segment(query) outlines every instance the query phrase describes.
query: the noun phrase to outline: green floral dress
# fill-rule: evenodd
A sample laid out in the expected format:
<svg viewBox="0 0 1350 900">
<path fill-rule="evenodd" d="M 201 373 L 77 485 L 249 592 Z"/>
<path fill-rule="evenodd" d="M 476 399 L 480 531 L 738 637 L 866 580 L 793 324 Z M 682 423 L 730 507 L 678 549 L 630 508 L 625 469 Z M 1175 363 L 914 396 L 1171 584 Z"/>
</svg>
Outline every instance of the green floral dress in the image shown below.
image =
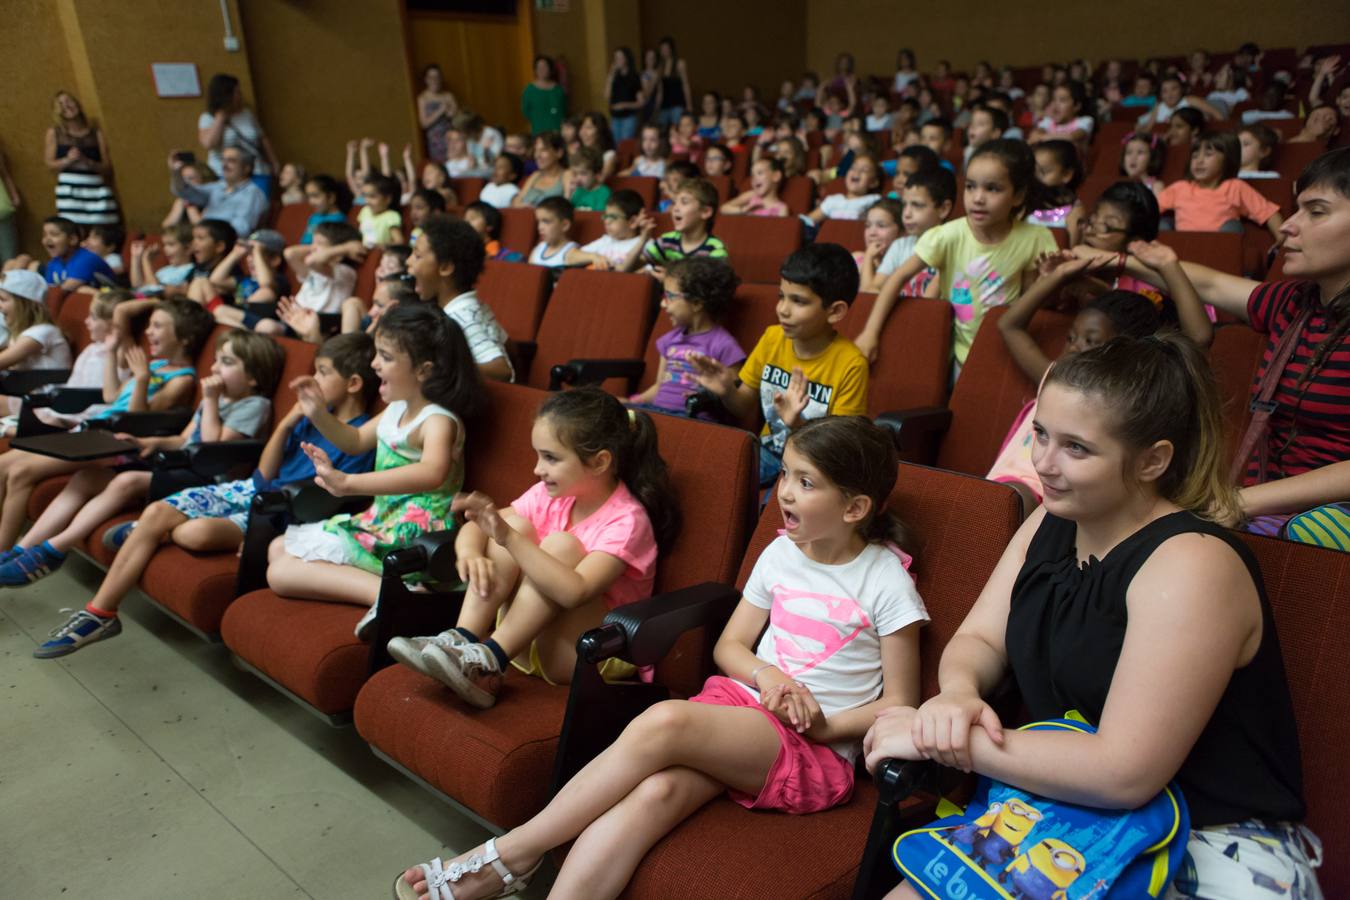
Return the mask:
<svg viewBox="0 0 1350 900">
<path fill-rule="evenodd" d="M 323 522 L 290 527 L 285 536 L 286 551 L 306 561 L 323 561 L 352 566 L 377 574 L 382 572 L 383 559 L 389 552 L 406 546 L 420 535 L 428 532 L 454 529 L 455 525 L 450 509 L 452 498 L 462 487 L 464 471 L 462 455 L 465 433 L 463 423 L 455 414 L 435 404 L 429 404 L 406 424 L 399 424 L 407 409 L 406 401 L 396 401 L 386 408 L 377 427 L 376 472 L 391 469 L 421 461 L 421 451 L 408 444 L 409 435 L 431 415 L 447 416 L 457 424 L 457 436 L 454 464 L 444 484 L 432 491 L 414 494 L 376 496 L 371 506 L 362 513 L 338 515 Z"/>
</svg>

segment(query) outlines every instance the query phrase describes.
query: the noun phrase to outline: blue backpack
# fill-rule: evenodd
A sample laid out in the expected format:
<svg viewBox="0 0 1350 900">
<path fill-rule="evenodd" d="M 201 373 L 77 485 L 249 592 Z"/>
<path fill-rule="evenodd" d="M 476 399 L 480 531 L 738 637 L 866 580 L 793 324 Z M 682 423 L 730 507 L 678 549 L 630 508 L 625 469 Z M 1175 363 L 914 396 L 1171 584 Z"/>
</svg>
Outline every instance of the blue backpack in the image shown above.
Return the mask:
<svg viewBox="0 0 1350 900">
<path fill-rule="evenodd" d="M 1173 782 L 1147 804 L 1135 810 L 1107 810 L 1048 800 L 982 776 L 968 807 L 899 837 L 893 847 L 893 862 L 920 896 L 953 900 L 1113 900 L 1161 897 L 1179 870 L 1189 838 L 1189 812 L 1179 789 Z M 1095 728 L 1070 718 L 1031 723 L 1020 730 L 1067 729 L 1094 734 Z"/>
</svg>

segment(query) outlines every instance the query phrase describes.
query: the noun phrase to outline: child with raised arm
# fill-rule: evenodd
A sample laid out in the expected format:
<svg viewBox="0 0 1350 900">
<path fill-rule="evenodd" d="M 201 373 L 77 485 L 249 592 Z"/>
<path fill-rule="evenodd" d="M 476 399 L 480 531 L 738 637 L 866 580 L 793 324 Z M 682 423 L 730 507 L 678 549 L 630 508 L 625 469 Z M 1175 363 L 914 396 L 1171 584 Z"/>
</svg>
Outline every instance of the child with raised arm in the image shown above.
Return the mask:
<svg viewBox="0 0 1350 900">
<path fill-rule="evenodd" d="M 613 608 L 651 596 L 659 548 L 668 548 L 680 525 L 653 421 L 646 413 L 628 410 L 614 397 L 593 387 L 556 393 L 543 403 L 531 433 L 540 481 L 500 513 L 491 498 L 479 493 L 455 497 L 454 509 L 468 518 L 455 543 L 459 575 L 470 586 L 455 628 L 434 637 L 390 641 L 389 650 L 396 659 L 441 682 L 472 706 L 487 708 L 495 704 L 506 667 L 512 664 L 551 683 L 568 683 L 576 666 L 576 640 Z M 622 677 L 634 674 L 633 667 L 617 662 L 601 668 L 604 675 Z"/>
<path fill-rule="evenodd" d="M 904 526 L 885 508 L 898 474 L 896 451 L 887 434 L 863 418 L 849 417 L 813 421 L 795 432 L 785 448 L 785 472 L 776 489 L 785 528 L 757 559 L 740 601 L 713 649 L 718 670 L 693 699 L 659 702 L 632 721 L 619 738 L 569 781 L 543 811 L 522 825 L 445 865 L 440 859 L 406 870 L 393 885 L 398 898 L 489 897 L 525 886 L 549 850 L 574 840 L 552 889 L 557 896 L 617 898 L 651 847 L 706 803 L 724 793 L 744 808 L 800 815 L 827 810 L 850 799 L 862 738 L 882 711 L 919 702 L 919 630 L 929 617 L 908 573 Z M 476 511 L 484 529 L 527 551 L 526 539 L 483 504 Z M 498 572 L 469 573 L 497 588 Z M 423 655 L 466 653 L 430 645 Z"/>
<path fill-rule="evenodd" d="M 202 400 L 194 416 L 178 436 L 138 438 L 119 434 L 139 447 L 139 455 L 119 458 L 113 464 L 81 468 L 14 547 L 16 554 L 0 565 L 0 586 L 17 586 L 39 580 L 61 566 L 69 552 L 90 536 L 96 527 L 131 504 L 144 505 L 154 472 L 144 461 L 156 451 L 180 449 L 204 442 L 230 441 L 258 438 L 267 431 L 271 417 L 271 399 L 284 362 L 284 351 L 270 338 L 249 331 L 235 330 L 220 334 L 210 376 L 202 381 Z M 188 471 L 181 473 L 189 483 L 201 484 L 201 478 Z M 74 626 L 74 617 L 63 628 Z M 35 655 L 44 656 L 41 647 Z"/>
<path fill-rule="evenodd" d="M 110 405 L 90 418 L 109 418 L 121 412 L 158 411 L 189 406 L 196 381 L 195 362 L 216 324 L 200 304 L 186 299 L 174 298 L 163 300 L 131 300 L 118 304 L 113 311 L 113 330 L 122 343 L 121 350 L 108 353 L 105 372 L 104 399 L 112 397 Z M 88 465 L 11 449 L 0 455 L 0 493 L 3 497 L 0 524 L 0 563 L 14 555 L 14 545 L 27 518 L 27 501 L 35 485 L 48 478 L 75 473 Z M 148 315 L 149 321 L 144 333 L 149 354 L 132 340 L 134 321 Z M 131 372 L 131 378 L 118 385 L 118 357 Z"/>
<path fill-rule="evenodd" d="M 124 596 L 137 584 L 149 560 L 166 540 L 194 553 L 229 551 L 239 546 L 247 530 L 250 506 L 257 493 L 312 479 L 316 470 L 303 448 L 307 443 L 328 453 L 336 468 L 347 473 L 369 472 L 374 462 L 374 453 L 345 455 L 330 443 L 304 415 L 298 402 L 275 427 L 250 478 L 187 488 L 149 505 L 136 521 L 123 523 L 105 532 L 104 544 L 118 549 L 105 578 L 87 606 L 73 616 L 62 632 L 39 648 L 44 658 L 66 655 L 93 641 L 115 636 L 122 630 L 117 614 Z M 368 408 L 379 386 L 371 367 L 374 349 L 373 340 L 364 333 L 334 337 L 319 348 L 315 361 L 315 379 L 334 418 L 358 429 L 369 419 Z"/>
<path fill-rule="evenodd" d="M 868 259 L 864 258 L 860 273 L 860 292 L 879 292 L 889 275 L 913 255 L 915 246 L 922 235 L 946 221 L 952 210 L 955 198 L 956 184 L 954 174 L 935 164 L 921 169 L 906 179 L 901 190 L 902 205 L 901 222 L 904 232 L 890 244 L 873 268 L 869 269 Z M 930 286 L 934 286 L 937 274 L 935 269 L 926 266 L 901 287 L 902 296 L 931 296 Z"/>
<path fill-rule="evenodd" d="M 1037 262 L 1042 276 L 1024 294 L 1010 304 L 998 322 L 998 329 L 1015 362 L 1030 382 L 1039 385 L 1053 363 L 1026 330 L 1034 314 L 1049 299 L 1094 268 L 1113 265 L 1109 259 L 1080 257 L 1067 250 L 1056 254 L 1046 254 Z M 1124 335 L 1138 339 L 1154 334 L 1164 322 L 1150 297 L 1127 290 L 1111 290 L 1092 297 L 1081 306 L 1071 326 L 1061 359 Z M 1210 345 L 1213 329 L 1201 302 L 1172 249 L 1157 242 L 1136 241 L 1129 246 L 1135 258 L 1164 281 L 1174 301 L 1182 333 L 1202 348 Z M 1000 453 L 986 478 L 1011 485 L 1022 497 L 1024 513 L 1029 515 L 1041 501 L 1044 492 L 1032 461 L 1036 401 L 1033 397 L 1020 412 L 1005 437 Z"/>
<path fill-rule="evenodd" d="M 644 244 L 644 237 L 638 230 L 643 208 L 642 198 L 634 191 L 623 189 L 610 194 L 602 216 L 605 233 L 599 238 L 578 249 L 569 250 L 564 258 L 567 265 L 589 263 L 591 268 L 601 270 L 630 271 L 635 268 Z"/>
<path fill-rule="evenodd" d="M 655 340 L 659 363 L 654 382 L 645 390 L 630 396 L 627 402 L 670 413 L 684 414 L 686 397 L 698 390 L 698 382 L 689 356 L 696 353 L 729 367 L 739 366 L 746 358 L 746 354 L 731 334 L 719 323 L 732 304 L 740 280 L 728 264 L 721 260 L 696 257 L 677 261 L 667 267 L 664 275 L 661 308 L 670 318 L 673 328 Z"/>
<path fill-rule="evenodd" d="M 185 221 L 163 230 L 159 248 L 165 258 L 166 265 L 158 268 L 154 266 L 154 251 L 144 240 L 132 241 L 130 252 L 129 280 L 132 288 L 150 294 L 172 285 L 185 285 L 194 268 L 192 253 L 193 226 Z"/>
<path fill-rule="evenodd" d="M 372 367 L 380 380 L 380 397 L 387 405 L 380 415 L 356 429 L 330 414 L 320 384 L 309 376 L 293 382 L 304 414 L 338 450 L 351 456 L 376 451 L 376 471 L 356 475 L 337 470 L 327 452 L 312 444 L 302 445 L 315 467 L 315 482 L 336 496 L 374 494 L 372 506 L 359 514 L 342 514 L 322 522 L 293 526 L 269 548 L 268 585 L 281 596 L 347 603 L 369 608 L 356 627 L 357 638 L 365 639 L 374 620 L 384 556 L 427 532 L 455 528 L 449 504 L 463 481 L 464 419 L 473 416 L 483 395 L 481 379 L 460 329 L 443 313 L 427 306 L 399 304 L 382 316 L 375 335 L 376 353 Z"/>
<path fill-rule="evenodd" d="M 717 396 L 737 418 L 748 418 L 758 406 L 763 418 L 759 466 L 761 486 L 771 485 L 781 470 L 783 449 L 790 433 L 809 420 L 832 415 L 865 415 L 867 407 L 868 364 L 853 344 L 836 330 L 857 294 L 859 274 L 851 254 L 840 245 L 816 243 L 795 252 L 782 264 L 777 312 L 779 324 L 768 327 L 739 371 L 700 353 L 686 354 L 699 383 Z"/>
<path fill-rule="evenodd" d="M 375 174 L 366 178 L 361 189 L 365 202 L 358 215 L 358 225 L 364 245 L 369 248 L 405 243 L 401 216 L 396 206 L 401 194 L 399 183 L 391 175 Z"/>
<path fill-rule="evenodd" d="M 1036 277 L 1035 261 L 1043 254 L 1059 250 L 1049 230 L 1024 220 L 1034 198 L 1028 194 L 1036 189 L 1034 156 L 1030 148 L 1019 140 L 999 139 L 986 142 L 973 153 L 965 174 L 965 216 L 929 230 L 916 244 L 914 254 L 887 277 L 866 325 L 855 343 L 870 361 L 877 357 L 880 332 L 903 287 L 926 266 L 938 270 L 939 296 L 950 298 L 954 313 L 954 358 L 957 368 L 964 363 L 986 308 L 1012 302 Z"/>
<path fill-rule="evenodd" d="M 812 226 L 818 226 L 827 218 L 856 220 L 862 217 L 866 209 L 881 198 L 880 168 L 871 156 L 859 155 L 854 158 L 845 177 L 845 193 L 826 196 L 815 209 L 804 217 Z"/>
<path fill-rule="evenodd" d="M 364 253 L 361 233 L 347 222 L 324 222 L 316 227 L 312 243 L 308 245 L 296 245 L 285 249 L 285 260 L 302 284 L 294 298 L 296 303 L 317 313 L 335 313 L 340 311 L 343 302 L 354 293 L 357 274 L 350 260 Z"/>
</svg>

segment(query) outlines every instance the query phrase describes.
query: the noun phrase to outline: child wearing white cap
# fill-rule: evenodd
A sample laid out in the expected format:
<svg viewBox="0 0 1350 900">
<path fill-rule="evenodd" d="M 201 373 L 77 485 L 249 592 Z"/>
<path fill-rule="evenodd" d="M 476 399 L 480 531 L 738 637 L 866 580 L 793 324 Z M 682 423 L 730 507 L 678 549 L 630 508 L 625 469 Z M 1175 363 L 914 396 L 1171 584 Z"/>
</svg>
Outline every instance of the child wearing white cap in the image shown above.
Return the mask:
<svg viewBox="0 0 1350 900">
<path fill-rule="evenodd" d="M 10 270 L 0 282 L 0 312 L 3 316 L 6 331 L 4 349 L 0 351 L 0 369 L 70 369 L 72 358 L 70 347 L 60 329 L 53 323 L 44 301 L 47 285 L 42 277 L 35 272 L 24 270 Z"/>
</svg>

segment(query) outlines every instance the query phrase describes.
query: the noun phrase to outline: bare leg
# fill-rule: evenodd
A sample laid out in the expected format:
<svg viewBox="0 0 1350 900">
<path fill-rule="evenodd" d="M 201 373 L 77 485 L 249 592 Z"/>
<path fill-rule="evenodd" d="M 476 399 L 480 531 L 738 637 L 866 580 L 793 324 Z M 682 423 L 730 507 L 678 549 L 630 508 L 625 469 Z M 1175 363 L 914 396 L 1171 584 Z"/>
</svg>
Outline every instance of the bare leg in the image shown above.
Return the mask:
<svg viewBox="0 0 1350 900">
<path fill-rule="evenodd" d="M 495 626 L 498 611 L 505 602 L 515 595 L 520 578 L 519 567 L 512 556 L 501 546 L 494 541 L 488 540 L 487 556 L 494 563 L 493 591 L 485 597 L 471 590 L 466 593 L 456 625 L 485 638 Z M 512 513 L 507 513 L 502 517 L 512 528 L 526 536 L 533 542 L 538 542 L 536 532 L 528 521 Z"/>
<path fill-rule="evenodd" d="M 348 603 L 368 607 L 373 606 L 378 598 L 381 580 L 379 576 L 356 567 L 317 561 L 304 561 L 283 551 L 284 553 L 270 562 L 267 574 L 269 586 L 280 596 Z"/>
<path fill-rule="evenodd" d="M 551 891 L 551 896 L 562 897 L 611 898 L 619 896 L 652 846 L 701 807 L 724 791 L 726 786 L 706 774 L 686 767 L 672 767 L 647 777 L 626 797 L 586 828 L 570 850 Z"/>
<path fill-rule="evenodd" d="M 27 531 L 18 545 L 28 548 L 36 546 L 44 541 L 53 540 L 70 526 L 91 501 L 102 493 L 112 481 L 114 474 L 111 469 L 101 467 L 81 470 L 74 475 L 57 496 L 43 511 L 31 528 Z M 68 548 L 52 543 L 54 547 L 65 553 Z"/>
<path fill-rule="evenodd" d="M 513 658 L 526 650 L 531 642 L 562 617 L 577 618 L 577 624 L 598 622 L 593 611 L 588 609 L 598 603 L 603 608 L 603 601 L 596 600 L 576 609 L 567 609 L 549 599 L 527 577 L 522 579 L 504 617 L 492 636 L 507 655 Z M 585 549 L 575 537 L 564 532 L 554 532 L 540 542 L 540 547 L 565 565 L 575 567 L 586 555 Z M 569 681 L 572 669 L 564 665 L 563 679 Z"/>
<path fill-rule="evenodd" d="M 48 539 L 52 546 L 63 553 L 68 552 L 88 537 L 101 524 L 139 500 L 143 501 L 149 488 L 152 472 L 130 471 L 115 474 L 105 488 L 80 509 L 64 530 Z M 105 472 L 108 470 L 83 470 Z M 72 484 L 81 476 L 77 475 Z"/>
<path fill-rule="evenodd" d="M 27 505 L 33 489 L 42 481 L 48 478 L 80 471 L 81 464 L 31 454 L 12 449 L 4 458 L 14 457 L 8 465 L 4 493 L 3 507 L 0 511 L 0 547 L 9 547 L 14 545 L 27 519 Z"/>
<path fill-rule="evenodd" d="M 115 557 L 103 581 L 91 602 L 92 606 L 106 612 L 116 612 L 125 596 L 138 582 L 146 566 L 165 538 L 176 526 L 186 521 L 186 517 L 168 504 L 157 502 L 147 508 Z"/>
<path fill-rule="evenodd" d="M 514 873 L 526 872 L 551 849 L 573 839 L 626 798 L 650 776 L 673 767 L 691 768 L 719 783 L 753 794 L 758 793 L 781 748 L 778 733 L 762 714 L 754 709 L 725 707 L 681 701 L 665 701 L 650 708 L 631 723 L 615 743 L 584 767 L 536 817 L 500 838 L 496 845 L 505 866 Z M 489 866 L 475 876 L 467 876 L 456 888 L 456 896 L 466 900 L 491 894 L 501 883 Z M 415 886 L 423 880 L 419 869 L 411 869 L 404 876 Z"/>
<path fill-rule="evenodd" d="M 227 519 L 205 518 L 184 521 L 173 529 L 171 535 L 172 540 L 177 546 L 194 553 L 218 552 L 236 550 L 242 542 L 243 534 L 233 521 Z"/>
</svg>

